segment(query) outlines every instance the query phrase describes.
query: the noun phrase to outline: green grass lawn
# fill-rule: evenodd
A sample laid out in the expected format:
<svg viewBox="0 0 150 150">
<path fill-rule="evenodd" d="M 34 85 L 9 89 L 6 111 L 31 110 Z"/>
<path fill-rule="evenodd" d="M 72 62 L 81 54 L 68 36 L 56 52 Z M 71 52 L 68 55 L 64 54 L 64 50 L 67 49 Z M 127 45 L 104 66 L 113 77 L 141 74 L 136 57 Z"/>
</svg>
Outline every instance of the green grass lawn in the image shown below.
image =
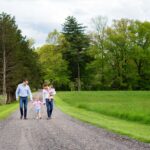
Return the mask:
<svg viewBox="0 0 150 150">
<path fill-rule="evenodd" d="M 16 102 L 13 103 L 4 105 L 0 105 L 0 120 L 7 118 L 8 116 L 18 108 L 18 103 Z"/>
<path fill-rule="evenodd" d="M 68 114 L 77 118 L 84 121 L 94 124 L 98 126 L 103 127 L 115 132 L 130 136 L 130 137 L 146 142 L 150 142 L 150 92 L 142 91 L 137 92 L 133 91 L 99 91 L 95 92 L 58 92 L 56 99 L 56 103 L 58 107 Z"/>
</svg>

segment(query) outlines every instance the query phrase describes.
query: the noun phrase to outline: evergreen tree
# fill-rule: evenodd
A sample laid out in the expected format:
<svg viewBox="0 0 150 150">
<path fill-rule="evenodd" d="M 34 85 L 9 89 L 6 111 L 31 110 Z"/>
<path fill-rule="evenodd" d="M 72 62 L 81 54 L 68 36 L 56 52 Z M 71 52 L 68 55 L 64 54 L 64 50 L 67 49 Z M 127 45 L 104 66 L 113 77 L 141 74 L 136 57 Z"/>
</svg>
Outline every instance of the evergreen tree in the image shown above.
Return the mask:
<svg viewBox="0 0 150 150">
<path fill-rule="evenodd" d="M 32 79 L 32 82 L 34 86 L 38 83 L 40 83 L 35 80 L 37 80 L 37 76 L 39 80 L 40 69 L 39 64 L 38 66 L 36 55 L 34 51 L 30 46 L 29 42 L 26 38 L 21 35 L 21 31 L 18 28 L 15 21 L 15 18 L 5 13 L 1 13 L 3 14 L 0 14 L 0 62 L 1 60 L 0 67 L 0 86 L 1 92 L 3 95 L 7 95 L 7 103 L 8 103 L 15 99 L 15 91 L 16 87 L 19 82 L 22 82 L 23 78 L 27 78 Z"/>
<path fill-rule="evenodd" d="M 68 16 L 70 17 L 67 17 L 65 22 L 63 26 L 63 34 L 68 44 L 66 45 L 66 49 L 63 54 L 64 58 L 69 62 L 69 69 L 71 72 L 71 80 L 76 84 L 77 82 L 77 86 L 78 90 L 81 90 L 81 78 L 84 77 L 84 73 L 86 62 L 87 64 L 89 58 L 86 54 L 86 51 L 89 45 L 89 40 L 85 33 L 85 29 L 86 27 L 81 24 L 78 23 L 76 19 L 72 16 Z"/>
</svg>

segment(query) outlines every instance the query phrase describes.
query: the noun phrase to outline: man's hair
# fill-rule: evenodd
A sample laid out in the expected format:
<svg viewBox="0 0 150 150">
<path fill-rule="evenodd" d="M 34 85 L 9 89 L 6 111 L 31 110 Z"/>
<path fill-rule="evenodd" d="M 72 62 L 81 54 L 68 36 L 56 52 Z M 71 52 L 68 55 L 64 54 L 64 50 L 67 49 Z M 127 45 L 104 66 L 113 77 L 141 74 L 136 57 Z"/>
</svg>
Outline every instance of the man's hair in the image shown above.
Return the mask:
<svg viewBox="0 0 150 150">
<path fill-rule="evenodd" d="M 28 79 L 26 77 L 24 80 L 23 78 L 23 82 L 28 81 Z"/>
</svg>

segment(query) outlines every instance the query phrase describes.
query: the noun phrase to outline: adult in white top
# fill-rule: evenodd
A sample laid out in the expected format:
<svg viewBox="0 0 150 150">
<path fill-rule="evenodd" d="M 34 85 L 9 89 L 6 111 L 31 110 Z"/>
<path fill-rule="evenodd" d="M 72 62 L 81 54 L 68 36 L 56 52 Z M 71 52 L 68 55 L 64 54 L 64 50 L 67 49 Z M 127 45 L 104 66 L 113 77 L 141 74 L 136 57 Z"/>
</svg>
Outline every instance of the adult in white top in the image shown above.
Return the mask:
<svg viewBox="0 0 150 150">
<path fill-rule="evenodd" d="M 52 85 L 49 87 L 48 84 L 44 84 L 43 89 L 43 103 L 46 104 L 47 109 L 47 113 L 48 119 L 47 117 L 48 121 L 50 119 L 52 114 L 53 108 L 54 94 L 55 96 L 56 92 Z"/>
<path fill-rule="evenodd" d="M 32 94 L 30 88 L 28 84 L 28 80 L 26 79 L 22 82 L 24 83 L 19 84 L 16 90 L 16 100 L 19 100 L 20 97 L 20 115 L 21 113 L 20 119 L 22 119 L 23 118 L 23 114 L 24 115 L 24 119 L 27 119 L 27 111 L 28 97 L 30 97 L 31 102 L 32 100 Z M 24 112 L 23 109 L 23 104 L 24 106 Z"/>
<path fill-rule="evenodd" d="M 44 85 L 43 92 L 42 96 L 43 94 L 43 104 L 45 104 L 46 103 L 46 99 L 49 99 L 49 89 L 48 85 L 46 85 L 48 86 Z"/>
</svg>

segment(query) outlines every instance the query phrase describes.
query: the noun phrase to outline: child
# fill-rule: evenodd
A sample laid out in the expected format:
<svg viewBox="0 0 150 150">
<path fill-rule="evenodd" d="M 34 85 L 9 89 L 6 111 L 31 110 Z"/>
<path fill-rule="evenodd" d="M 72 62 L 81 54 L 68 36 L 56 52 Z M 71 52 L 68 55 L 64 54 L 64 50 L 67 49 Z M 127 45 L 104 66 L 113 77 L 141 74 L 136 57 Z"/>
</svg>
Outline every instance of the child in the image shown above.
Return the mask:
<svg viewBox="0 0 150 150">
<path fill-rule="evenodd" d="M 36 100 L 35 98 L 33 104 L 35 106 L 36 118 L 37 119 L 41 119 L 41 105 L 43 104 L 36 96 Z"/>
<path fill-rule="evenodd" d="M 49 90 L 49 99 L 53 101 L 54 100 L 54 96 L 56 93 L 55 89 L 54 89 L 53 85 L 50 85 Z"/>
</svg>

